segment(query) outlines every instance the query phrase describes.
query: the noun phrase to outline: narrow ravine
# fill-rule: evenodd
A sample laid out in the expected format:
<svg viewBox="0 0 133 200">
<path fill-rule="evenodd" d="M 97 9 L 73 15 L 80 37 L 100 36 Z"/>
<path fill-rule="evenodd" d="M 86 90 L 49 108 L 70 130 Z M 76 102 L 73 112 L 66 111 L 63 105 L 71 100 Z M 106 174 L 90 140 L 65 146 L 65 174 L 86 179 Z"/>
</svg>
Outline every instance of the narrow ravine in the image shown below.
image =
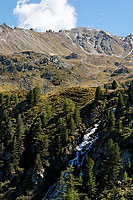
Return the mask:
<svg viewBox="0 0 133 200">
<path fill-rule="evenodd" d="M 86 134 L 84 135 L 83 140 L 80 144 L 80 145 L 76 147 L 76 157 L 73 159 L 69 161 L 69 165 L 68 167 L 72 166 L 73 167 L 78 166 L 82 178 L 83 174 L 82 169 L 84 160 L 87 153 L 89 149 L 91 149 L 93 144 L 95 143 L 98 138 L 98 134 L 99 133 L 95 134 L 100 122 L 96 124 L 95 124 L 93 128 L 92 128 L 90 132 L 88 128 L 86 131 Z M 59 189 L 58 191 L 59 185 L 60 184 L 56 183 L 54 185 L 50 187 L 50 188 L 42 200 L 60 199 L 61 192 Z M 67 176 L 67 172 L 66 174 L 63 176 Z"/>
</svg>

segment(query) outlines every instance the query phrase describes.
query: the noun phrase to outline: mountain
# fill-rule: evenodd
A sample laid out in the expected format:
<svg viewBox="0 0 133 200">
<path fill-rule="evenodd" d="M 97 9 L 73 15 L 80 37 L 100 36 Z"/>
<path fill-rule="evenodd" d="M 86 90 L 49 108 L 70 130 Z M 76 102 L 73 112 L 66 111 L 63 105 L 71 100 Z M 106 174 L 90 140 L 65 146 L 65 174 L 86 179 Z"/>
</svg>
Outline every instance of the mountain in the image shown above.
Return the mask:
<svg viewBox="0 0 133 200">
<path fill-rule="evenodd" d="M 39 33 L 32 30 L 26 30 L 18 28 L 13 29 L 5 24 L 0 25 L 0 139 L 0 200 L 30 200 L 61 199 L 81 200 L 86 199 L 99 200 L 108 199 L 106 200 L 118 199 L 122 200 L 133 199 L 133 189 L 132 185 L 133 179 L 133 136 L 132 132 L 133 128 L 133 53 L 133 39 L 132 35 L 125 37 L 118 37 L 101 30 L 95 30 L 87 28 L 77 28 L 67 31 L 60 31 L 56 33 L 50 30 L 45 33 Z"/>
<path fill-rule="evenodd" d="M 104 31 L 85 28 L 75 28 L 69 31 L 60 31 L 57 33 L 50 30 L 45 33 L 41 33 L 30 30 L 26 30 L 18 28 L 11 28 L 5 24 L 0 25 L 0 90 L 4 91 L 5 90 L 24 89 L 28 90 L 33 88 L 37 85 L 39 85 L 43 92 L 56 91 L 66 87 L 77 86 L 87 86 L 96 87 L 98 84 L 103 86 L 114 79 L 115 79 L 119 82 L 119 86 L 127 85 L 132 81 L 133 65 L 133 38 L 132 34 L 127 37 L 116 37 Z"/>
<path fill-rule="evenodd" d="M 133 45 L 133 36 L 131 35 L 124 37 L 120 37 L 114 36 L 105 31 L 95 29 L 85 28 L 75 28 L 69 31 L 63 30 L 65 31 L 54 32 L 50 30 L 43 33 L 36 32 L 32 29 L 30 30 L 26 30 L 18 28 L 13 29 L 8 26 L 5 23 L 0 26 L 0 53 L 4 54 L 23 51 L 32 51 L 40 53 L 59 55 L 67 55 L 73 52 L 78 54 L 82 54 L 107 55 L 119 57 L 124 57 L 132 53 Z"/>
</svg>

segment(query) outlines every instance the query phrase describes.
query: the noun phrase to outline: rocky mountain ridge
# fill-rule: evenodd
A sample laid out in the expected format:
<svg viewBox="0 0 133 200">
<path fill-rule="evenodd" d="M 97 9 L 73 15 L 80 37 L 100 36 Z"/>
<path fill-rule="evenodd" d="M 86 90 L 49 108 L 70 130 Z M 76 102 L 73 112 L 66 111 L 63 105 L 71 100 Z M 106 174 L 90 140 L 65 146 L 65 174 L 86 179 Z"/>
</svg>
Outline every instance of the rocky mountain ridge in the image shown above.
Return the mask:
<svg viewBox="0 0 133 200">
<path fill-rule="evenodd" d="M 12 28 L 4 24 L 0 25 L 0 90 L 5 91 L 5 90 L 24 89 L 28 90 L 33 88 L 37 85 L 41 86 L 42 92 L 46 92 L 54 90 L 59 90 L 68 87 L 75 86 L 96 87 L 99 85 L 103 86 L 114 79 L 121 83 L 120 85 L 126 82 L 125 86 L 131 81 L 133 68 L 133 38 L 132 34 L 127 37 L 120 37 L 114 36 L 105 31 L 86 28 L 75 28 L 71 30 L 61 30 L 57 33 L 50 30 L 43 33 L 36 32 L 32 29 L 28 30 L 17 28 Z"/>
<path fill-rule="evenodd" d="M 121 57 L 125 57 L 132 53 L 133 47 L 133 34 L 126 37 L 122 37 L 114 36 L 109 33 L 105 31 L 101 30 L 86 28 L 74 28 L 70 30 L 61 30 L 58 32 L 54 32 L 51 30 L 44 32 L 46 33 L 40 32 L 36 32 L 32 29 L 28 30 L 21 29 L 16 27 L 12 28 L 3 23 L 0 27 L 0 53 L 5 54 L 16 52 L 27 51 L 27 50 L 42 53 L 58 55 L 67 55 L 73 52 L 82 55 L 86 54 L 103 55 Z"/>
</svg>

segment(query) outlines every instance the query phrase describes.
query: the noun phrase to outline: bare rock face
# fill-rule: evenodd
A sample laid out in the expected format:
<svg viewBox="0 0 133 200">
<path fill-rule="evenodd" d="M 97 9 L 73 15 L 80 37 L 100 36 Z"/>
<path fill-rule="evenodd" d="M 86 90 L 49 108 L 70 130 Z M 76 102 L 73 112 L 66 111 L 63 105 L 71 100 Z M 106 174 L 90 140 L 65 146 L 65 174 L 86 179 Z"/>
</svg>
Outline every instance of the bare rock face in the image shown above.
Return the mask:
<svg viewBox="0 0 133 200">
<path fill-rule="evenodd" d="M 124 37 L 120 37 L 114 36 L 105 31 L 95 29 L 85 28 L 75 28 L 69 31 L 59 31 L 58 33 L 50 31 L 43 33 L 36 32 L 32 30 L 26 30 L 18 28 L 13 29 L 8 26 L 4 23 L 4 24 L 0 25 L 0 53 L 4 54 L 16 52 L 27 51 L 32 51 L 40 53 L 44 53 L 53 55 L 66 55 L 64 56 L 73 55 L 70 53 L 74 52 L 76 56 L 76 54 L 89 54 L 104 55 L 120 57 L 124 57 L 128 55 L 132 52 L 133 46 L 133 36 L 131 35 Z"/>
</svg>

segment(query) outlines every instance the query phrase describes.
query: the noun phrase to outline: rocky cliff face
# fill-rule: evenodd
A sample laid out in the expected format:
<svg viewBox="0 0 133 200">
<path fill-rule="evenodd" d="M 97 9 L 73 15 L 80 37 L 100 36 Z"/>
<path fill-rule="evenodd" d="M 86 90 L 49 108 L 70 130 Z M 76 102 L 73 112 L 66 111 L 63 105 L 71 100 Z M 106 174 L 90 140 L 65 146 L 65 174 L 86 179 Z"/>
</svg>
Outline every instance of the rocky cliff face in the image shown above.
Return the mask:
<svg viewBox="0 0 133 200">
<path fill-rule="evenodd" d="M 18 28 L 13 29 L 8 26 L 4 23 L 4 24 L 0 25 L 0 53 L 4 53 L 4 54 L 23 51 L 29 50 L 41 53 L 52 54 L 63 55 L 67 55 L 73 52 L 79 54 L 89 54 L 106 55 L 120 57 L 124 57 L 128 55 L 132 52 L 133 46 L 133 36 L 131 35 L 124 37 L 120 37 L 114 36 L 105 31 L 87 28 L 75 28 L 69 31 L 65 31 L 53 32 L 50 30 L 44 33 L 36 32 L 32 30 L 26 30 Z"/>
</svg>

